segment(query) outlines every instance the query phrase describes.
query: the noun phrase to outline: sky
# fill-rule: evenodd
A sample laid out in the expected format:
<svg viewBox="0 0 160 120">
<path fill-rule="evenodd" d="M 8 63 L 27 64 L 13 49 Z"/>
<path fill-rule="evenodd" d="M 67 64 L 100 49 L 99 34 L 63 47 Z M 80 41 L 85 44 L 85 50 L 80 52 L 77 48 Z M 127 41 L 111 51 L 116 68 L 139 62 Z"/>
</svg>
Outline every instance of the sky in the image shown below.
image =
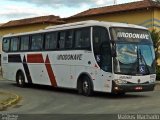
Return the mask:
<svg viewBox="0 0 160 120">
<path fill-rule="evenodd" d="M 54 15 L 62 17 L 62 18 L 71 16 L 81 12 L 89 9 L 99 7 L 112 5 L 114 4 L 114 0 L 0 0 L 0 6 L 1 4 L 0 11 L 0 23 L 4 23 L 13 20 L 15 20 L 27 18 L 41 16 L 50 15 Z M 140 0 L 116 0 L 118 5 L 119 4 L 131 2 L 138 1 Z"/>
</svg>

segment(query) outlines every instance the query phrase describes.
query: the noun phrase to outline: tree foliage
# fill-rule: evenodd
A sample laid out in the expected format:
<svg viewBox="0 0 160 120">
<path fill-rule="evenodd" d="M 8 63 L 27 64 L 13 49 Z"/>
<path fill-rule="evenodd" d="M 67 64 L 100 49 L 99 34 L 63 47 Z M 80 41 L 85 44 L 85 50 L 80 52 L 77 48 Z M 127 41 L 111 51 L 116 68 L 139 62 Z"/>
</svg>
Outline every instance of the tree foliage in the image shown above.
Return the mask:
<svg viewBox="0 0 160 120">
<path fill-rule="evenodd" d="M 155 29 L 151 31 L 151 35 L 153 42 L 155 50 L 156 60 L 159 56 L 159 52 L 160 44 L 160 31 L 156 31 Z"/>
<path fill-rule="evenodd" d="M 154 29 L 154 30 L 151 31 L 151 35 L 153 42 L 155 50 L 156 60 L 156 79 L 159 80 L 160 80 L 160 66 L 158 66 L 157 61 L 157 60 L 160 56 L 159 52 L 160 44 L 160 30 L 159 32 Z"/>
</svg>

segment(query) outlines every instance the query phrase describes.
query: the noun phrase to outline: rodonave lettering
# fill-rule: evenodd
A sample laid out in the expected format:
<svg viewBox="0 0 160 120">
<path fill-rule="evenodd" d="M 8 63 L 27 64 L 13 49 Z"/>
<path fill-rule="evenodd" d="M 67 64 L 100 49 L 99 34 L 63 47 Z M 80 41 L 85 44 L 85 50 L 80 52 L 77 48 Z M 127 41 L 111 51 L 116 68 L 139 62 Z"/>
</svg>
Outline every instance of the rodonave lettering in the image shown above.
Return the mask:
<svg viewBox="0 0 160 120">
<path fill-rule="evenodd" d="M 67 54 L 63 55 L 58 55 L 57 58 L 59 60 L 82 60 L 82 54 Z"/>
<path fill-rule="evenodd" d="M 149 35 L 147 34 L 131 33 L 122 32 L 118 32 L 117 35 L 117 37 L 132 38 L 137 39 L 149 39 Z"/>
</svg>

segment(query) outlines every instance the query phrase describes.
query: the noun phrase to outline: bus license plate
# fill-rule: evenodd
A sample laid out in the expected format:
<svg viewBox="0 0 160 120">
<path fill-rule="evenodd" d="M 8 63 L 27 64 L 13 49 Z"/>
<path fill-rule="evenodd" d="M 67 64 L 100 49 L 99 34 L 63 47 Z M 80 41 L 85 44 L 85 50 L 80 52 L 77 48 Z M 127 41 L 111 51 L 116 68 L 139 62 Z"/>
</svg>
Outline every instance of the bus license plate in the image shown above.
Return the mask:
<svg viewBox="0 0 160 120">
<path fill-rule="evenodd" d="M 139 86 L 140 87 L 135 87 L 135 90 L 142 90 L 143 88 Z"/>
</svg>

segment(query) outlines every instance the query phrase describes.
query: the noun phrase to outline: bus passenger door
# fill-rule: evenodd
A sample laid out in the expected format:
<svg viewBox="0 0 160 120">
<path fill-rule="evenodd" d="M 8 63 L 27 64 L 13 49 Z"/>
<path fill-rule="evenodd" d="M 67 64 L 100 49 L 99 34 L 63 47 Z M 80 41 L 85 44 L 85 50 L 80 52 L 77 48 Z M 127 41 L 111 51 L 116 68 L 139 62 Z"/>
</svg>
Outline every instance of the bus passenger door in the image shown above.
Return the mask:
<svg viewBox="0 0 160 120">
<path fill-rule="evenodd" d="M 111 84 L 112 86 L 112 62 L 111 51 L 110 44 L 108 42 L 104 42 L 103 44 L 102 42 L 100 53 L 101 51 L 100 56 L 101 54 L 100 58 L 100 62 L 101 74 L 100 73 L 102 80 L 102 84 L 104 88 L 103 91 L 107 91 L 110 92 L 112 87 Z"/>
<path fill-rule="evenodd" d="M 102 27 L 93 27 L 93 48 L 95 59 L 99 67 L 100 68 L 95 68 L 95 78 L 96 78 L 94 82 L 95 84 L 95 90 L 99 91 L 110 92 L 111 92 L 112 78 L 112 64 L 111 49 L 110 45 L 108 32 L 106 28 Z"/>
</svg>

